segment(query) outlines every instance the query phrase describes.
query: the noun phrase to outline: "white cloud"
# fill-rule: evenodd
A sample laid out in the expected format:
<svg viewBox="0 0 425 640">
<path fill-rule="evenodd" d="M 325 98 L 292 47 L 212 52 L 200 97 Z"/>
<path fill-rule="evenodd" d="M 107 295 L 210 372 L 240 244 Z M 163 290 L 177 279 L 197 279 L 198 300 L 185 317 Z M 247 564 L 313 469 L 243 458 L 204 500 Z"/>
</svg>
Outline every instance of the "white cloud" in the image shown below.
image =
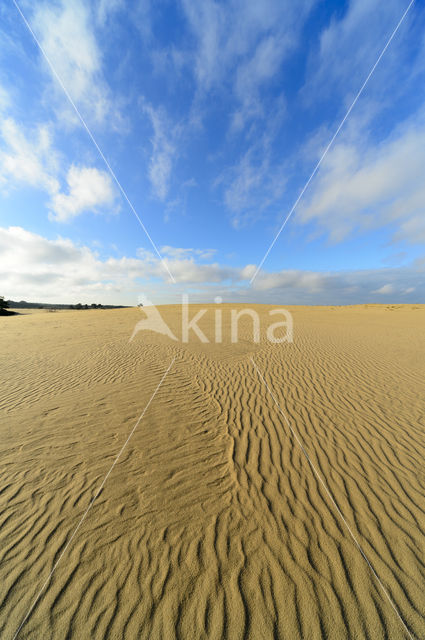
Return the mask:
<svg viewBox="0 0 425 640">
<path fill-rule="evenodd" d="M 3 144 L 0 150 L 0 183 L 5 189 L 14 184 L 25 184 L 45 190 L 49 193 L 53 193 L 58 190 L 59 186 L 56 176 L 58 168 L 58 156 L 52 145 L 50 129 L 45 125 L 38 126 L 30 135 L 26 134 L 21 126 L 11 118 L 7 118 L 0 124 L 0 132 Z"/>
<path fill-rule="evenodd" d="M 272 302 L 310 304 L 353 304 L 381 302 L 383 298 L 392 302 L 423 302 L 425 298 L 425 281 L 423 269 L 412 264 L 403 267 L 345 271 L 321 272 L 294 270 L 285 270 L 275 273 L 260 272 L 253 284 L 253 291 L 265 300 Z"/>
<path fill-rule="evenodd" d="M 153 137 L 151 138 L 152 152 L 149 164 L 149 177 L 154 193 L 161 201 L 165 200 L 168 194 L 173 163 L 176 157 L 177 151 L 176 141 L 180 132 L 180 126 L 171 126 L 166 117 L 162 109 L 155 109 L 150 105 L 143 101 L 142 105 L 145 112 L 150 118 L 153 129 Z"/>
<path fill-rule="evenodd" d="M 249 119 L 258 116 L 264 116 L 265 107 L 263 98 L 260 94 L 261 86 L 278 72 L 281 63 L 285 52 L 289 47 L 290 38 L 279 36 L 267 36 L 261 39 L 256 47 L 252 57 L 240 65 L 236 73 L 235 86 L 235 92 L 240 101 L 240 105 L 233 117 L 231 127 L 232 131 L 240 131 Z"/>
<path fill-rule="evenodd" d="M 425 225 L 423 211 L 425 192 L 420 175 L 424 160 L 425 120 L 423 108 L 423 84 L 425 41 L 415 16 L 417 9 L 414 4 L 369 81 L 362 95 L 293 217 L 301 223 L 315 222 L 318 229 L 326 232 L 332 242 L 341 242 L 353 232 L 385 227 L 393 232 L 393 241 L 425 242 Z M 341 105 L 330 123 L 325 121 L 311 138 L 315 141 L 306 146 L 309 165 L 305 176 L 312 169 L 311 156 L 316 153 L 318 159 L 335 131 L 337 125 L 370 71 L 406 8 L 404 0 L 389 0 L 382 12 L 382 3 L 377 0 L 350 0 L 342 10 L 335 10 L 329 24 L 322 30 L 317 48 L 312 48 L 302 94 L 315 113 L 335 114 L 335 106 Z M 407 120 L 405 113 L 419 111 Z"/>
<path fill-rule="evenodd" d="M 245 275 L 242 270 L 238 268 L 225 266 L 218 263 L 201 264 L 196 260 L 205 260 L 212 256 L 215 250 L 190 249 L 178 248 L 166 246 L 161 249 L 165 264 L 173 275 L 177 283 L 219 283 L 228 280 L 235 282 L 246 279 Z M 146 277 L 164 278 L 166 275 L 163 263 L 151 251 L 143 249 L 138 249 L 138 255 L 143 263 L 143 272 Z"/>
<path fill-rule="evenodd" d="M 4 87 L 0 86 L 0 113 L 4 112 L 10 107 L 11 103 L 10 97 L 9 93 Z"/>
<path fill-rule="evenodd" d="M 253 76 L 249 82 L 255 82 L 257 75 L 260 80 L 269 74 L 266 69 L 270 69 L 270 56 L 282 57 L 281 41 L 287 41 L 295 28 L 301 25 L 313 3 L 309 1 L 298 3 L 296 7 L 292 2 L 279 2 L 270 0 L 260 3 L 253 1 L 232 0 L 224 5 L 213 0 L 197 3 L 184 0 L 183 5 L 186 17 L 197 43 L 195 54 L 195 72 L 199 82 L 207 89 L 220 82 L 231 67 L 235 70 L 240 62 L 246 63 L 251 60 Z M 280 36 L 274 40 L 278 53 L 267 52 L 267 38 L 276 36 Z M 275 68 L 275 62 L 271 67 Z"/>
<path fill-rule="evenodd" d="M 423 179 L 423 168 L 425 164 L 425 114 L 419 113 L 395 131 L 382 143 L 372 144 L 362 133 L 346 142 L 342 141 L 335 145 L 325 158 L 316 181 L 311 185 L 312 192 L 306 203 L 300 205 L 296 218 L 300 223 L 315 222 L 329 234 L 331 240 L 337 242 L 342 240 L 350 233 L 357 229 L 370 229 L 387 225 L 394 229 L 394 240 L 404 239 L 418 243 L 425 242 L 425 183 Z"/>
<path fill-rule="evenodd" d="M 41 44 L 47 55 L 54 65 L 61 77 L 77 99 L 82 97 L 87 90 L 91 90 L 90 81 L 101 69 L 101 55 L 90 25 L 90 17 L 87 9 L 81 1 L 77 0 L 72 3 L 62 2 L 55 6 L 44 4 L 39 5 L 34 16 L 34 24 L 41 39 Z"/>
<path fill-rule="evenodd" d="M 239 162 L 227 172 L 225 179 L 227 183 L 224 192 L 224 203 L 232 213 L 232 223 L 237 228 L 243 226 L 247 221 L 260 217 L 261 213 L 281 196 L 286 184 L 286 178 L 285 167 L 277 165 L 272 168 L 269 153 L 257 159 L 251 147 L 242 157 Z"/>
<path fill-rule="evenodd" d="M 97 253 L 86 247 L 80 247 L 68 239 L 62 238 L 51 240 L 19 227 L 0 228 L 0 277 L 2 285 L 2 292 L 7 298 L 67 302 L 79 299 L 83 302 L 93 301 L 93 294 L 101 296 L 101 300 L 121 302 L 131 300 L 136 301 L 136 294 L 151 279 L 155 279 L 155 289 L 161 291 L 165 287 L 158 280 L 166 277 L 162 263 L 149 251 L 139 251 L 139 258 L 128 257 L 100 259 Z M 167 257 L 167 262 L 178 282 L 186 284 L 201 283 L 220 283 L 229 279 L 236 281 L 242 276 L 240 270 L 216 264 L 197 264 L 193 258 L 184 257 L 171 259 Z"/>
<path fill-rule="evenodd" d="M 425 272 L 421 264 L 398 268 L 324 273 L 298 270 L 285 270 L 274 273 L 260 272 L 252 288 L 246 286 L 256 266 L 231 267 L 217 263 L 198 264 L 193 257 L 167 258 L 167 262 L 179 285 L 169 285 L 161 262 L 150 251 L 140 251 L 138 258 L 125 257 L 101 259 L 97 253 L 87 247 L 82 247 L 65 238 L 48 239 L 19 227 L 0 228 L 0 279 L 2 287 L 0 294 L 12 299 L 25 299 L 33 301 L 127 303 L 136 305 L 138 293 L 144 292 L 155 302 L 179 301 L 180 292 L 191 292 L 191 300 L 212 301 L 215 295 L 221 295 L 225 300 L 267 302 L 281 304 L 346 304 L 380 301 L 384 295 L 393 302 L 420 302 L 425 300 Z"/>
<path fill-rule="evenodd" d="M 215 249 L 205 249 L 183 248 L 179 248 L 166 245 L 166 246 L 161 247 L 161 254 L 168 257 L 177 259 L 191 257 L 195 257 L 199 259 L 206 260 L 212 258 L 216 251 Z"/>
<path fill-rule="evenodd" d="M 99 207 L 109 207 L 110 211 L 113 206 L 115 198 L 115 193 L 110 175 L 106 172 L 101 171 L 95 168 L 83 167 L 79 167 L 72 165 L 69 170 L 67 176 L 68 193 L 57 193 L 52 197 L 51 204 L 51 218 L 58 222 L 65 222 L 77 216 L 86 211 L 90 211 L 97 212 Z"/>
<path fill-rule="evenodd" d="M 372 293 L 376 293 L 382 295 L 387 295 L 391 294 L 395 292 L 395 290 L 392 284 L 389 283 L 384 285 L 378 289 L 373 291 Z M 413 290 L 413 287 L 409 289 Z"/>
<path fill-rule="evenodd" d="M 0 187 L 6 192 L 12 188 L 27 185 L 33 188 L 44 191 L 50 196 L 50 218 L 61 223 L 87 211 L 99 212 L 99 208 L 107 207 L 110 212 L 114 207 L 116 194 L 109 174 L 92 167 L 79 167 L 71 165 L 66 175 L 67 193 L 61 192 L 60 181 L 60 157 L 52 143 L 51 129 L 46 125 L 41 125 L 29 132 L 11 118 L 7 118 L 0 124 L 0 133 L 2 141 L 0 148 Z"/>
<path fill-rule="evenodd" d="M 183 7 L 187 21 L 195 39 L 195 46 L 191 54 L 185 53 L 189 58 L 188 63 L 193 68 L 199 91 L 206 92 L 211 90 L 228 91 L 229 84 L 241 105 L 233 119 L 233 128 L 240 129 L 248 119 L 261 113 L 261 106 L 257 96 L 261 86 L 275 75 L 286 55 L 297 43 L 297 36 L 315 0 L 310 0 L 294 3 L 290 1 L 266 0 L 260 3 L 254 0 L 232 0 L 226 3 L 219 3 L 212 0 L 196 3 L 184 0 Z"/>
<path fill-rule="evenodd" d="M 234 268 L 223 266 L 217 263 L 209 264 L 198 264 L 192 259 L 184 259 L 167 260 L 167 263 L 177 283 L 201 283 L 205 284 L 212 283 L 222 283 L 227 280 L 236 281 L 240 279 L 240 270 Z"/>
<path fill-rule="evenodd" d="M 273 140 L 282 120 L 284 108 L 283 102 L 279 99 L 275 113 L 269 115 L 269 119 L 261 134 L 256 135 L 255 141 L 250 144 L 237 163 L 223 171 L 216 181 L 214 185 L 223 184 L 224 190 L 224 203 L 231 213 L 233 225 L 237 228 L 243 226 L 247 221 L 260 217 L 262 213 L 282 196 L 286 185 L 287 177 L 286 165 L 274 157 L 272 152 Z"/>
<path fill-rule="evenodd" d="M 319 292 L 325 290 L 329 279 L 329 275 L 321 273 L 297 270 L 285 270 L 277 273 L 260 273 L 258 277 L 254 280 L 254 288 L 259 291 L 275 289 L 287 290 L 293 288 L 301 289 L 311 293 Z"/>
<path fill-rule="evenodd" d="M 78 246 L 69 239 L 59 238 L 51 240 L 19 227 L 0 228 L 0 266 L 2 289 L 5 296 L 14 299 L 26 299 L 31 301 L 84 302 L 110 302 L 135 293 L 137 289 L 133 278 L 143 276 L 143 261 L 128 258 L 101 260 L 96 252 L 87 247 Z"/>
<path fill-rule="evenodd" d="M 306 82 L 303 93 L 307 100 L 317 108 L 317 103 L 332 96 L 341 95 L 344 102 L 350 103 L 364 81 L 406 8 L 406 4 L 401 0 L 387 0 L 384 11 L 380 0 L 349 0 L 345 9 L 337 8 L 329 24 L 320 35 L 318 50 L 311 50 Z M 414 19 L 412 10 L 407 17 L 397 37 L 393 40 L 367 89 L 368 98 L 376 94 L 381 105 L 384 99 L 381 88 L 391 86 L 392 90 L 388 97 L 393 101 L 397 93 L 406 90 L 407 73 L 403 73 L 403 83 L 399 81 L 398 75 L 395 71 L 403 60 L 405 48 L 409 45 L 409 38 L 406 34 L 410 21 Z"/>
<path fill-rule="evenodd" d="M 124 0 L 99 0 L 96 4 L 96 15 L 98 22 L 103 26 L 107 20 L 124 7 Z"/>
<path fill-rule="evenodd" d="M 95 36 L 94 29 L 95 20 L 90 10 L 90 5 L 79 0 L 69 2 L 63 0 L 56 5 L 41 3 L 36 6 L 31 23 L 43 49 L 73 100 L 83 112 L 85 117 L 98 123 L 104 123 L 107 117 L 111 125 L 117 129 L 122 128 L 122 121 L 102 72 L 102 53 Z M 72 125 L 80 123 L 58 84 L 56 79 L 51 75 L 54 89 L 60 105 L 58 113 L 62 126 L 66 123 Z M 103 1 L 98 8 L 98 20 L 105 20 L 108 12 L 113 10 L 113 3 Z M 50 70 L 46 65 L 46 69 L 50 75 Z"/>
</svg>

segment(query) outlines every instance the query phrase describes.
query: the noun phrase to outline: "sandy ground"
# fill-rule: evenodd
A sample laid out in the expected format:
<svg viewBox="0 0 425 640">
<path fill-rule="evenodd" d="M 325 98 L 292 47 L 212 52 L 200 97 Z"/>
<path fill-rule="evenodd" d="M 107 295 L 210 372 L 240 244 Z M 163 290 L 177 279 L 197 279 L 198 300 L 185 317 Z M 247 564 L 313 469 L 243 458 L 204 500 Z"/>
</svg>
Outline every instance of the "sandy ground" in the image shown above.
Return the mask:
<svg viewBox="0 0 425 640">
<path fill-rule="evenodd" d="M 237 345 L 229 344 L 228 306 L 223 305 L 224 344 L 200 344 L 195 336 L 188 345 L 151 332 L 141 332 L 129 343 L 134 324 L 143 316 L 139 309 L 30 313 L 0 319 L 1 376 L 0 597 L 0 638 L 11 640 L 59 557 L 59 564 L 21 630 L 18 638 L 238 639 L 391 639 L 409 636 L 254 367 L 253 359 L 383 584 L 413 638 L 425 638 L 425 489 L 424 456 L 425 306 L 294 307 L 294 344 L 253 343 L 248 322 Z M 61 553 L 173 357 L 175 362 L 71 544 Z M 159 308 L 179 336 L 179 307 Z M 200 325 L 212 337 L 214 314 L 211 307 Z M 263 328 L 270 324 L 267 306 L 260 306 Z"/>
</svg>

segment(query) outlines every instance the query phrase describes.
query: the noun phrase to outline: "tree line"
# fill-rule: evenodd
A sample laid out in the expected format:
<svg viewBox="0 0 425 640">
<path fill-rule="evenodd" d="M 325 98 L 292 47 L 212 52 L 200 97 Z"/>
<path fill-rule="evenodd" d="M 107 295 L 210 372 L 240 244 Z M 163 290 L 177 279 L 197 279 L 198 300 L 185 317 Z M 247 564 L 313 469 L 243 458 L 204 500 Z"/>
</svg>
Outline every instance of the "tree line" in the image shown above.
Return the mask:
<svg viewBox="0 0 425 640">
<path fill-rule="evenodd" d="M 83 309 L 102 309 L 104 308 L 102 304 L 98 304 L 94 303 L 90 304 L 91 305 L 78 303 L 75 305 L 70 305 L 70 309 L 80 310 Z"/>
<path fill-rule="evenodd" d="M 67 308 L 76 310 L 89 309 L 104 309 L 105 307 L 101 304 L 96 303 L 86 304 L 78 303 L 74 305 L 40 305 L 36 303 L 27 303 L 24 301 L 22 301 L 22 307 L 41 308 L 45 308 L 48 310 L 55 310 L 59 308 Z M 9 301 L 4 298 L 4 296 L 0 296 L 0 315 L 9 315 L 11 314 Z M 13 303 L 13 308 L 19 306 L 19 303 Z"/>
</svg>

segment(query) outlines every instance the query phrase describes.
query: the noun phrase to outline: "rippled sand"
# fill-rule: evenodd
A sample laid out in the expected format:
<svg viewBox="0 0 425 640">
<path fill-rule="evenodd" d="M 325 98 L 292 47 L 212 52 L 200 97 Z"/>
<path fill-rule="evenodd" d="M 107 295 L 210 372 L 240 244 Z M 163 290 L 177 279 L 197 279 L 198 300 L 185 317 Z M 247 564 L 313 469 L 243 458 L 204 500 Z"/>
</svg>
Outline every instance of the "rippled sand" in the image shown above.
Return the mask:
<svg viewBox="0 0 425 640">
<path fill-rule="evenodd" d="M 1 356 L 0 638 L 12 639 L 174 356 L 173 366 L 21 630 L 18 638 L 238 639 L 389 639 L 410 637 L 348 531 L 347 524 L 367 556 L 412 637 L 425 638 L 425 487 L 424 456 L 425 306 L 318 308 L 294 307 L 294 344 L 253 343 L 248 321 L 237 346 L 229 343 L 229 307 L 223 304 L 224 344 L 179 343 L 154 333 L 140 332 L 130 344 L 129 337 L 142 314 L 139 310 L 41 312 L 0 319 Z M 252 358 L 347 522 L 341 517 L 258 374 Z M 178 336 L 180 307 L 168 306 L 159 309 Z M 211 338 L 214 334 L 212 306 L 199 324 Z M 270 323 L 267 306 L 259 306 L 263 329 Z"/>
</svg>

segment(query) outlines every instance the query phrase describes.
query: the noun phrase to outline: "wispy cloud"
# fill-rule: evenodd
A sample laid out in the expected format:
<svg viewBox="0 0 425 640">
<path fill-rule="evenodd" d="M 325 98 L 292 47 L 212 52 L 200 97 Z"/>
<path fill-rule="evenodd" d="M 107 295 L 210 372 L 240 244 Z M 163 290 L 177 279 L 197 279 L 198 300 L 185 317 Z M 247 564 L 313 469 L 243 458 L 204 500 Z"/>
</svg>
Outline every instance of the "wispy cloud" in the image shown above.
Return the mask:
<svg viewBox="0 0 425 640">
<path fill-rule="evenodd" d="M 125 7 L 124 0 L 99 0 L 96 4 L 96 17 L 98 22 L 103 25 L 110 19 L 114 16 L 116 12 L 123 9 Z"/>
<path fill-rule="evenodd" d="M 272 167 L 270 158 L 267 154 L 259 158 L 255 158 L 255 151 L 251 147 L 242 157 L 238 164 L 230 169 L 225 179 L 227 183 L 224 193 L 224 202 L 232 214 L 233 225 L 238 228 L 250 221 L 258 219 L 266 208 L 279 199 L 284 190 L 286 182 L 285 166 Z"/>
<path fill-rule="evenodd" d="M 32 132 L 26 132 L 23 127 L 11 118 L 6 118 L 0 125 L 2 144 L 0 148 L 0 184 L 4 190 L 9 190 L 14 186 L 26 184 L 36 188 L 45 190 L 49 193 L 55 193 L 59 188 L 59 183 L 56 176 L 59 164 L 58 155 L 52 144 L 51 128 L 45 124 L 37 126 Z"/>
<path fill-rule="evenodd" d="M 272 79 L 276 74 L 291 40 L 287 35 L 278 34 L 273 36 L 266 36 L 260 40 L 251 57 L 240 65 L 237 70 L 235 82 L 235 91 L 240 103 L 232 119 L 231 128 L 233 132 L 243 129 L 247 121 L 259 116 L 264 118 L 266 105 L 260 93 L 262 84 Z"/>
<path fill-rule="evenodd" d="M 94 30 L 96 16 L 91 13 L 90 5 L 79 0 L 75 0 L 71 3 L 63 0 L 56 5 L 42 3 L 37 5 L 31 18 L 31 24 L 48 58 L 74 101 L 89 121 L 103 125 L 107 120 L 110 127 L 117 129 L 122 128 L 122 118 L 103 74 L 103 62 L 102 49 L 99 45 Z M 54 92 L 61 124 L 80 125 L 56 80 L 51 74 L 51 70 L 45 65 L 46 71 L 52 79 L 51 88 Z M 97 17 L 99 21 L 105 21 L 109 11 L 118 3 L 104 1 L 97 8 Z"/>
<path fill-rule="evenodd" d="M 191 57 L 199 92 L 218 91 L 232 91 L 240 103 L 232 121 L 232 128 L 239 131 L 247 121 L 254 116 L 263 115 L 258 93 L 263 84 L 274 77 L 285 57 L 298 42 L 297 37 L 311 8 L 314 4 L 314 0 L 306 0 L 296 3 L 288 1 L 278 2 L 271 0 L 260 3 L 253 1 L 232 0 L 224 4 L 210 0 L 200 3 L 194 3 L 189 0 L 183 0 L 183 6 L 185 15 L 195 40 L 195 48 L 185 55 Z"/>
<path fill-rule="evenodd" d="M 281 98 L 276 103 L 262 132 L 252 136 L 254 138 L 235 164 L 222 171 L 215 182 L 215 186 L 222 185 L 224 202 L 227 208 L 231 213 L 233 225 L 238 228 L 250 221 L 256 220 L 263 214 L 265 210 L 278 200 L 284 192 L 287 180 L 287 168 L 284 162 L 273 153 L 273 140 L 280 126 L 285 114 L 284 102 Z"/>
<path fill-rule="evenodd" d="M 170 123 L 163 109 L 157 109 L 143 100 L 142 105 L 144 111 L 150 119 L 153 130 L 153 135 L 151 139 L 152 151 L 149 163 L 149 177 L 155 196 L 162 201 L 166 200 L 169 190 L 173 163 L 177 155 L 177 140 L 181 131 L 181 127 Z"/>
<path fill-rule="evenodd" d="M 425 242 L 425 220 L 424 216 L 425 188 L 422 169 L 425 165 L 425 114 L 420 112 L 401 125 L 380 143 L 374 144 L 364 130 L 360 130 L 357 136 L 351 135 L 347 141 L 343 140 L 329 152 L 323 164 L 310 196 L 305 205 L 301 206 L 296 217 L 299 223 L 315 222 L 321 229 L 328 233 L 331 241 L 340 242 L 355 230 L 364 230 L 387 226 L 393 233 L 393 239 L 404 239 L 414 243 Z"/>
<path fill-rule="evenodd" d="M 205 249 L 183 248 L 179 248 L 166 245 L 166 246 L 161 247 L 161 254 L 173 258 L 177 258 L 177 259 L 190 257 L 205 260 L 211 259 L 217 251 L 216 249 Z"/>
<path fill-rule="evenodd" d="M 11 105 L 11 100 L 9 92 L 6 88 L 0 85 L 0 113 L 2 113 L 6 111 Z"/>
<path fill-rule="evenodd" d="M 407 6 L 403 0 L 388 0 L 384 5 L 378 0 L 350 0 L 341 12 L 340 6 L 336 9 L 333 18 L 320 34 L 318 48 L 312 48 L 310 53 L 303 96 L 315 108 L 331 97 L 341 96 L 341 108 L 347 107 L 360 87 Z M 406 18 L 399 34 L 385 53 L 385 58 L 375 74 L 367 89 L 368 100 L 378 99 L 382 107 L 382 101 L 386 99 L 393 101 L 397 94 L 406 89 L 406 53 L 412 56 L 411 40 L 405 37 L 411 23 L 414 19 L 414 8 Z M 400 73 L 403 69 L 403 87 L 400 82 Z M 388 93 L 389 85 L 393 90 Z"/>
</svg>

